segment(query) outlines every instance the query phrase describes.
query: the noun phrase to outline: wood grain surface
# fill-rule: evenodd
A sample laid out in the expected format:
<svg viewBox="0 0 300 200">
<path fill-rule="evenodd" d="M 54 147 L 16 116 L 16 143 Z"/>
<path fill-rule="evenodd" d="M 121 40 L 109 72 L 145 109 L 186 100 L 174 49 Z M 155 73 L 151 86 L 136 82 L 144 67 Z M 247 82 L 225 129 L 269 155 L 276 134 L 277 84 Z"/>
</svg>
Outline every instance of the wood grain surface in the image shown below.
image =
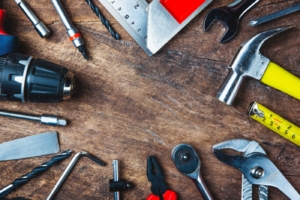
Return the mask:
<svg viewBox="0 0 300 200">
<path fill-rule="evenodd" d="M 229 139 L 240 138 L 258 141 L 266 151 L 268 156 L 296 189 L 300 191 L 300 148 L 247 117 L 246 111 L 250 102 L 257 101 L 294 123 L 300 125 L 300 101 L 267 86 L 258 81 L 250 79 L 245 80 L 232 107 L 227 107 L 215 98 L 216 93 L 229 71 L 227 67 L 241 43 L 258 33 L 273 28 L 292 24 L 299 26 L 269 40 L 262 48 L 262 53 L 300 78 L 300 11 L 258 27 L 249 27 L 248 22 L 252 19 L 300 3 L 300 1 L 262 0 L 242 18 L 239 32 L 234 39 L 222 45 L 218 41 L 225 31 L 225 27 L 219 22 L 215 23 L 207 33 L 203 31 L 202 26 L 205 15 L 209 9 L 231 3 L 230 0 L 215 0 L 154 56 L 150 58 L 99 2 L 94 0 L 101 10 L 121 36 L 121 41 L 114 40 L 84 0 L 62 0 L 70 17 L 83 36 L 91 59 L 87 62 L 68 39 L 65 28 L 49 0 L 27 0 L 28 4 L 53 32 L 49 38 L 44 40 L 40 38 L 29 21 L 13 0 L 0 0 L 0 7 L 7 11 L 6 26 L 7 31 L 20 37 L 19 52 L 25 54 L 48 60 L 66 67 L 76 75 L 77 79 L 75 94 L 71 100 L 56 104 L 39 104 L 31 103 L 1 102 L 0 109 L 36 114 L 48 113 L 66 117 L 70 123 L 65 127 L 50 127 L 31 122 L 1 117 L 0 143 L 46 131 L 58 131 L 61 150 L 72 149 L 75 153 L 84 150 L 95 155 L 107 163 L 107 167 L 101 167 L 86 158 L 80 160 L 55 198 L 60 200 L 75 199 L 113 199 L 113 193 L 109 192 L 108 181 L 113 177 L 111 163 L 114 158 L 120 161 L 120 176 L 134 183 L 135 188 L 121 194 L 126 200 L 145 199 L 150 193 L 150 185 L 146 176 L 146 158 L 150 155 L 156 155 L 163 169 L 169 188 L 176 191 L 182 200 L 191 200 L 202 199 L 196 188 L 189 179 L 178 172 L 173 163 L 170 156 L 172 148 L 179 143 L 188 143 L 195 148 L 201 160 L 201 174 L 214 199 L 224 200 L 237 200 L 241 198 L 241 172 L 220 162 L 212 155 L 212 145 Z M 46 198 L 71 159 L 71 157 L 8 195 L 7 199 L 21 198 L 37 200 Z M 0 187 L 3 187 L 52 157 L 50 155 L 34 158 L 0 163 Z M 278 189 L 270 188 L 269 199 L 288 199 Z"/>
</svg>

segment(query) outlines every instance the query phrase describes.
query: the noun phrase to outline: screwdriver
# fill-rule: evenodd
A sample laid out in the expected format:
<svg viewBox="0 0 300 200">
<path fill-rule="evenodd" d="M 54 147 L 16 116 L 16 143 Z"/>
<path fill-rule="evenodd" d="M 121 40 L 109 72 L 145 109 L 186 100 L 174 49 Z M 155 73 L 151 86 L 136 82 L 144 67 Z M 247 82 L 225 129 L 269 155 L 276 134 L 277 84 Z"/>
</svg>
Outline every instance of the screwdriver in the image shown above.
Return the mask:
<svg viewBox="0 0 300 200">
<path fill-rule="evenodd" d="M 71 40 L 74 45 L 82 54 L 85 59 L 88 60 L 89 58 L 84 46 L 84 42 L 79 32 L 76 27 L 74 27 L 65 10 L 63 6 L 60 1 L 61 0 L 51 0 L 55 8 L 63 23 L 67 30 L 67 34 L 69 35 L 69 39 Z"/>
<path fill-rule="evenodd" d="M 16 118 L 21 119 L 33 121 L 37 121 L 41 123 L 41 124 L 53 126 L 66 126 L 67 124 L 67 120 L 53 115 L 47 115 L 43 114 L 39 116 L 37 115 L 31 115 L 22 113 L 0 110 L 0 116 Z"/>
</svg>

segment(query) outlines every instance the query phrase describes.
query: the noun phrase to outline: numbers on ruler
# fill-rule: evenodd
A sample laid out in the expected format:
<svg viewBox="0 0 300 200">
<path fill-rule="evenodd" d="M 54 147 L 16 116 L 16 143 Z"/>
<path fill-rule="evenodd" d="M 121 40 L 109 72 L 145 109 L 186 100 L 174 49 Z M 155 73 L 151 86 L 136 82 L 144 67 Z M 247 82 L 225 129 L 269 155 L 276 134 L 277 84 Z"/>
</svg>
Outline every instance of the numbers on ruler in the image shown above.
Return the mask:
<svg viewBox="0 0 300 200">
<path fill-rule="evenodd" d="M 286 129 L 284 133 L 287 134 L 288 134 L 289 131 L 292 127 L 290 124 L 287 129 Z"/>
<path fill-rule="evenodd" d="M 130 15 L 128 14 L 123 15 L 124 19 L 127 20 L 130 25 L 134 28 L 136 32 L 141 33 L 142 31 L 142 29 L 138 27 L 135 27 L 136 25 L 135 21 L 134 21 L 130 19 Z M 122 7 L 120 6 L 121 7 L 117 7 L 117 3 L 116 1 L 118 0 L 112 0 L 110 1 L 113 6 L 115 3 L 115 6 L 118 11 L 122 11 Z M 137 9 L 136 10 L 140 8 L 141 9 L 143 9 L 139 3 L 136 3 L 133 7 L 135 8 L 133 9 Z M 142 36 L 145 41 L 147 38 L 147 36 Z M 138 26 L 138 23 L 137 24 Z"/>
</svg>

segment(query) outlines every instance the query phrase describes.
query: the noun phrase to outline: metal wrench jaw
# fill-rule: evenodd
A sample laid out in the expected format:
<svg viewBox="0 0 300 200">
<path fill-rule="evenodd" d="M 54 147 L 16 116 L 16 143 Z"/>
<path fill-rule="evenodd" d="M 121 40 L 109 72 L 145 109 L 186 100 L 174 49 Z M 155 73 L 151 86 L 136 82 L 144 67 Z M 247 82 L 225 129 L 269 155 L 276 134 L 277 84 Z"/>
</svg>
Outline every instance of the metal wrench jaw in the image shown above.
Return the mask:
<svg viewBox="0 0 300 200">
<path fill-rule="evenodd" d="M 212 148 L 213 153 L 217 151 L 221 151 L 227 149 L 235 150 L 235 151 L 243 153 L 243 156 L 248 156 L 254 153 L 259 153 L 266 154 L 266 153 L 262 147 L 255 141 L 251 141 L 243 139 L 235 139 L 231 140 L 225 141 L 224 142 L 214 145 Z"/>
<path fill-rule="evenodd" d="M 236 1 L 227 6 L 225 6 L 217 8 L 210 10 L 206 16 L 204 23 L 204 31 L 208 31 L 207 30 L 213 22 L 213 21 L 218 20 L 222 22 L 226 28 L 227 29 L 225 33 L 221 39 L 220 40 L 222 43 L 227 41 L 234 37 L 238 31 L 239 27 L 240 20 L 243 15 L 257 3 L 260 1 L 258 0 L 236 0 Z"/>
<path fill-rule="evenodd" d="M 256 185 L 262 185 L 275 187 L 278 189 L 288 197 L 291 199 L 296 200 L 300 200 L 300 196 L 299 194 L 295 189 L 288 181 L 279 170 L 265 155 L 261 154 L 254 154 L 246 158 L 244 162 L 243 161 L 239 167 L 239 165 L 233 166 L 236 168 L 240 170 L 251 184 Z"/>
<path fill-rule="evenodd" d="M 238 31 L 239 25 L 239 19 L 237 19 L 230 13 L 226 7 L 220 7 L 222 8 L 211 9 L 213 10 L 209 11 L 205 18 L 203 28 L 205 32 L 208 30 L 213 23 L 213 22 L 217 20 L 221 22 L 226 27 L 226 31 L 222 37 L 220 38 L 219 42 L 223 43 L 229 40 L 235 36 Z"/>
<path fill-rule="evenodd" d="M 270 62 L 271 61 L 260 53 L 260 49 L 264 42 L 277 34 L 292 28 L 295 26 L 286 26 L 282 27 L 273 29 L 258 34 L 249 40 L 244 42 L 239 48 L 236 54 L 228 67 L 231 68 L 230 72 L 221 86 L 218 92 L 216 97 L 221 101 L 228 105 L 232 105 L 234 100 L 241 85 L 243 81 L 244 77 L 250 77 L 259 80 L 262 78 Z"/>
<path fill-rule="evenodd" d="M 213 146 L 213 151 L 214 155 L 221 161 L 228 165 L 236 168 L 241 171 L 248 181 L 253 185 L 260 185 L 276 187 L 280 190 L 287 196 L 291 199 L 300 199 L 299 194 L 281 173 L 278 169 L 266 156 L 263 149 L 254 141 L 250 141 L 246 142 L 248 140 L 231 140 Z M 239 152 L 243 152 L 244 156 L 236 155 L 231 155 L 221 152 L 226 149 L 230 149 L 235 150 Z"/>
</svg>

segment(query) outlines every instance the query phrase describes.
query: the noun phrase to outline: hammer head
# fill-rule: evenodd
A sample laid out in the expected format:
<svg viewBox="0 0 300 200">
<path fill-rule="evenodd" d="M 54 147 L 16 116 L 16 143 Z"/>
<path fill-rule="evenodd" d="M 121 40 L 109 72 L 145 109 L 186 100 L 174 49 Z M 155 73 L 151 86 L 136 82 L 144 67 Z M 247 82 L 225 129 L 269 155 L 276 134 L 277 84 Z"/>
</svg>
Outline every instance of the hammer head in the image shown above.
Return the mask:
<svg viewBox="0 0 300 200">
<path fill-rule="evenodd" d="M 204 31 L 207 31 L 211 25 L 212 25 L 215 20 L 219 20 L 226 28 L 226 32 L 225 33 L 220 40 L 222 43 L 227 41 L 234 37 L 238 31 L 239 25 L 239 18 L 231 12 L 229 8 L 227 7 L 219 7 L 221 8 L 216 8 L 209 11 L 204 21 L 204 27 L 203 25 Z"/>
<path fill-rule="evenodd" d="M 263 32 L 255 36 L 241 45 L 229 66 L 231 69 L 229 74 L 226 78 L 219 90 L 217 94 L 217 98 L 228 105 L 232 105 L 234 99 L 242 82 L 244 77 L 251 77 L 260 80 L 262 77 L 270 62 L 271 61 L 260 53 L 260 49 L 264 42 L 271 37 L 279 33 L 294 27 L 293 25 L 284 27 L 273 29 Z"/>
</svg>

